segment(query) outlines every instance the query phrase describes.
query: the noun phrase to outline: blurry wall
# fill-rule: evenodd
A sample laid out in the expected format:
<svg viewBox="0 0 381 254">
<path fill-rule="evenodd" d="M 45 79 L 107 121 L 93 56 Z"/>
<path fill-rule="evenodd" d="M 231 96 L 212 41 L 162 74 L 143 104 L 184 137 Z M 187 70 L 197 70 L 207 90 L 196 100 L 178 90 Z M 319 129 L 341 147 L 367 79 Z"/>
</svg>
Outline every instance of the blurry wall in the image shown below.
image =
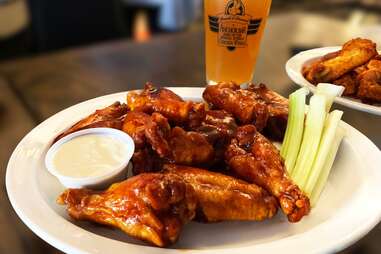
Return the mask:
<svg viewBox="0 0 381 254">
<path fill-rule="evenodd" d="M 143 10 L 148 18 L 153 33 L 180 31 L 187 28 L 194 20 L 201 16 L 202 6 L 202 0 L 82 0 L 78 1 L 58 0 L 0 0 L 0 59 L 21 55 L 38 53 L 102 41 L 120 38 L 127 38 L 132 36 L 132 27 L 137 14 Z M 18 43 L 21 47 L 15 47 Z"/>
<path fill-rule="evenodd" d="M 16 34 L 28 26 L 29 22 L 29 18 L 26 4 L 24 0 L 0 0 L 0 39 L 8 38 Z"/>
<path fill-rule="evenodd" d="M 125 25 L 121 15 L 121 10 L 120 1 L 114 0 L 82 0 L 78 1 L 58 0 L 29 0 L 29 7 L 32 21 L 31 28 L 34 46 L 37 51 L 44 51 L 62 48 L 71 46 L 87 44 L 95 41 L 99 41 L 117 38 L 123 36 L 125 32 Z"/>
<path fill-rule="evenodd" d="M 202 0 L 122 0 L 128 6 L 135 6 L 142 7 L 146 6 L 155 7 L 159 9 L 158 14 L 156 22 L 161 29 L 166 30 L 174 31 L 186 28 L 189 24 L 195 20 L 200 17 L 202 9 Z"/>
<path fill-rule="evenodd" d="M 54 50 L 121 38 L 129 38 L 133 36 L 133 26 L 139 13 L 143 13 L 152 34 L 182 31 L 188 28 L 196 20 L 201 20 L 203 0 L 80 0 L 76 1 L 64 0 L 0 0 L 0 59 L 36 54 Z M 287 13 L 291 10 L 297 9 L 305 13 L 317 10 L 324 16 L 326 10 L 341 10 L 349 7 L 353 9 L 365 9 L 366 11 L 381 12 L 381 0 L 273 0 L 272 13 L 276 15 L 280 13 Z"/>
<path fill-rule="evenodd" d="M 0 0 L 0 59 L 3 58 L 16 56 L 25 53 L 28 49 L 26 31 L 28 27 L 30 22 L 27 7 L 25 0 Z"/>
</svg>

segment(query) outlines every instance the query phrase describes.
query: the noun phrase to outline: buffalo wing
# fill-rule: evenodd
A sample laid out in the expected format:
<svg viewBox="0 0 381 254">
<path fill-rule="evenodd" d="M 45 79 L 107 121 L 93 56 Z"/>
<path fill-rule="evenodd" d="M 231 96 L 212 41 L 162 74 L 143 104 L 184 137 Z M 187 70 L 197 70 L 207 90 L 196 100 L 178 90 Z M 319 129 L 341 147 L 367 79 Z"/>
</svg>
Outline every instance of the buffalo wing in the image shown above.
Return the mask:
<svg viewBox="0 0 381 254">
<path fill-rule="evenodd" d="M 214 158 L 214 151 L 213 147 L 202 134 L 193 131 L 187 132 L 179 127 L 175 127 L 171 130 L 171 134 L 169 138 L 170 150 L 171 148 L 173 161 L 178 164 L 187 165 L 208 165 Z"/>
<path fill-rule="evenodd" d="M 111 105 L 105 108 L 97 110 L 92 114 L 85 118 L 81 120 L 65 131 L 56 138 L 54 142 L 55 142 L 64 137 L 70 134 L 80 130 L 92 128 L 105 127 L 119 129 L 121 129 L 123 124 L 124 119 L 124 115 L 128 112 L 128 108 L 126 104 L 121 104 L 120 102 L 116 102 Z"/>
<path fill-rule="evenodd" d="M 197 214 L 197 219 L 206 222 L 213 222 L 229 220 L 254 220 L 258 221 L 273 217 L 277 211 L 277 203 L 276 199 L 267 193 L 268 192 L 256 185 L 247 183 L 229 176 L 201 169 L 175 165 L 165 165 L 164 168 L 169 173 L 178 175 L 193 187 L 195 191 L 198 203 Z"/>
<path fill-rule="evenodd" d="M 157 88 L 150 83 L 147 83 L 143 91 L 139 92 L 130 92 L 127 96 L 127 105 L 134 111 L 142 111 L 150 114 L 154 112 L 158 112 L 167 118 L 172 124 L 188 127 L 198 126 L 204 117 L 205 113 L 205 103 L 197 103 L 190 101 L 185 101 L 179 96 L 170 90 L 165 88 Z"/>
<path fill-rule="evenodd" d="M 185 224 L 194 218 L 197 202 L 195 193 L 192 187 L 187 184 L 179 177 L 173 174 L 164 174 L 153 173 L 138 175 L 123 182 L 114 184 L 107 190 L 103 192 L 96 192 L 85 189 L 68 189 L 58 198 L 58 203 L 62 204 L 66 204 L 69 215 L 75 219 L 80 220 L 86 220 L 118 228 L 129 235 L 151 243 L 158 246 L 163 247 L 176 242 L 183 226 Z"/>
<path fill-rule="evenodd" d="M 160 157 L 165 157 L 170 155 L 170 149 L 167 140 L 170 131 L 170 127 L 166 118 L 161 115 L 162 114 L 156 113 L 152 114 L 151 116 L 142 112 L 137 112 L 134 111 L 127 113 L 127 114 L 124 120 L 122 130 L 127 133 L 133 138 L 135 145 L 137 149 L 141 149 L 147 146 L 147 143 L 151 145 L 153 150 L 157 152 Z"/>
<path fill-rule="evenodd" d="M 253 97 L 257 100 L 262 100 L 266 105 L 268 109 L 269 115 L 267 123 L 264 132 L 267 136 L 272 138 L 275 140 L 282 140 L 284 136 L 286 130 L 288 117 L 288 99 L 287 99 L 275 92 L 269 89 L 266 85 L 262 84 L 256 85 L 250 84 L 247 89 L 253 93 Z"/>
<path fill-rule="evenodd" d="M 258 130 L 262 130 L 266 126 L 269 114 L 268 108 L 265 103 L 261 100 L 256 100 L 252 92 L 247 90 L 241 89 L 239 85 L 232 82 L 230 83 L 221 83 L 214 85 L 207 86 L 203 93 L 203 97 L 208 104 L 213 108 L 222 109 L 230 113 L 237 119 L 240 124 L 254 124 Z"/>
<path fill-rule="evenodd" d="M 357 79 L 359 83 L 358 94 L 359 98 L 365 101 L 374 102 L 381 102 L 381 57 L 379 56 L 370 61 L 366 66 L 364 71 L 359 74 Z"/>
<path fill-rule="evenodd" d="M 308 198 L 288 176 L 281 157 L 276 147 L 256 130 L 255 126 L 251 125 L 247 125 L 239 128 L 237 132 L 237 136 L 232 141 L 225 154 L 227 163 L 233 172 L 239 177 L 249 182 L 257 184 L 264 188 L 277 198 L 284 213 L 287 215 L 290 222 L 296 222 L 309 213 L 310 209 L 310 204 Z"/>
<path fill-rule="evenodd" d="M 377 55 L 376 44 L 369 40 L 357 38 L 350 41 L 344 44 L 342 50 L 337 52 L 331 53 L 320 59 L 308 65 L 303 68 L 303 73 L 306 79 L 312 83 L 316 84 L 324 82 L 331 82 L 338 79 L 355 68 L 364 64 Z"/>
</svg>

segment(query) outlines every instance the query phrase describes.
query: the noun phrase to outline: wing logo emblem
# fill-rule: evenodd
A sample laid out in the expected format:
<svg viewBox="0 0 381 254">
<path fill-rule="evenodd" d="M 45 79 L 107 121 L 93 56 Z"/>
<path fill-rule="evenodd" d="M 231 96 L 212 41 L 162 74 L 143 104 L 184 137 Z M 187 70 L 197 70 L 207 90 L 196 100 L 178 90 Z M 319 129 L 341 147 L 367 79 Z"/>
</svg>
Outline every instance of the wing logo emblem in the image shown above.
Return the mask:
<svg viewBox="0 0 381 254">
<path fill-rule="evenodd" d="M 227 47 L 230 51 L 235 50 L 235 48 L 246 47 L 247 45 L 247 36 L 254 35 L 258 32 L 262 22 L 262 18 L 252 18 L 252 16 L 245 14 L 245 7 L 241 0 L 231 0 L 226 4 L 225 12 L 217 15 L 209 15 L 208 19 L 210 31 L 218 34 L 218 44 L 223 47 Z"/>
</svg>

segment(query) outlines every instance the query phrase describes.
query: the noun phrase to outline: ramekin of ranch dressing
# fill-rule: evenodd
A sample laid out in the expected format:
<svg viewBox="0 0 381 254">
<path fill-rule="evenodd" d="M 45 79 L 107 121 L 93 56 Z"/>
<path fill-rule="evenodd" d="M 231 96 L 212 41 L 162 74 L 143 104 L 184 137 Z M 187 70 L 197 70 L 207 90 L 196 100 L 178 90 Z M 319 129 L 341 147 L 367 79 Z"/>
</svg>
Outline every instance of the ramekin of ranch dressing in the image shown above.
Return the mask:
<svg viewBox="0 0 381 254">
<path fill-rule="evenodd" d="M 57 177 L 60 182 L 67 188 L 80 188 L 84 187 L 95 188 L 102 188 L 106 187 L 112 183 L 126 179 L 127 175 L 127 166 L 133 154 L 135 148 L 132 138 L 127 134 L 119 130 L 108 128 L 94 128 L 76 132 L 64 137 L 54 144 L 48 151 L 45 160 L 46 167 L 50 173 Z"/>
</svg>

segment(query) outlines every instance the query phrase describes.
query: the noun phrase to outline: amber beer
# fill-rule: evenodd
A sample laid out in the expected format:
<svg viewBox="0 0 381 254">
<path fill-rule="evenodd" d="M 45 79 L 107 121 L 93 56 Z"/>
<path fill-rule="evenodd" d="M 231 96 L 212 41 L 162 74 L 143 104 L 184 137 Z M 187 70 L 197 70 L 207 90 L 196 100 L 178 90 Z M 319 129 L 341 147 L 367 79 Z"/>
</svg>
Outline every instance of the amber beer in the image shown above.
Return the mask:
<svg viewBox="0 0 381 254">
<path fill-rule="evenodd" d="M 252 80 L 255 65 L 260 43 L 271 4 L 271 0 L 204 0 L 205 14 L 206 57 L 206 73 L 208 82 L 211 83 L 222 81 L 234 81 L 240 84 L 248 83 Z"/>
</svg>

